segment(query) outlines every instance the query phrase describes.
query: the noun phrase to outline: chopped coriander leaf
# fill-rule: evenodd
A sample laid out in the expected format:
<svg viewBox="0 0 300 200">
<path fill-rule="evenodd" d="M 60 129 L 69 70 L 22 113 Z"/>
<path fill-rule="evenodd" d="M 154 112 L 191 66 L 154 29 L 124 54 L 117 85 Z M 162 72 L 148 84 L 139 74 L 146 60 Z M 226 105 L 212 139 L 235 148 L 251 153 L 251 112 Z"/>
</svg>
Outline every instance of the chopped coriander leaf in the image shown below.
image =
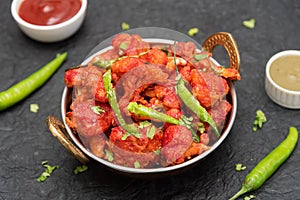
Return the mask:
<svg viewBox="0 0 300 200">
<path fill-rule="evenodd" d="M 36 179 L 38 182 L 42 182 L 46 180 L 51 174 L 55 169 L 60 168 L 56 165 L 52 166 L 48 165 L 48 161 L 44 161 L 41 163 L 44 168 L 46 168 L 44 172 Z"/>
<path fill-rule="evenodd" d="M 35 113 L 38 112 L 39 108 L 39 105 L 37 104 L 30 104 L 30 111 Z"/>
<path fill-rule="evenodd" d="M 87 170 L 89 168 L 85 165 L 80 165 L 82 166 L 78 166 L 74 169 L 74 173 L 76 174 L 81 173 Z"/>
<path fill-rule="evenodd" d="M 265 115 L 262 110 L 257 110 L 256 113 L 256 117 L 253 123 L 254 127 L 253 125 L 253 131 L 257 131 L 258 128 L 262 128 L 263 122 L 264 124 L 267 120 Z"/>
<path fill-rule="evenodd" d="M 91 109 L 93 112 L 99 115 L 101 114 L 99 113 L 103 113 L 106 111 L 100 108 L 102 107 L 98 106 L 92 106 Z"/>
<path fill-rule="evenodd" d="M 120 49 L 124 50 L 128 49 L 128 45 L 124 42 L 122 42 L 119 47 Z"/>
<path fill-rule="evenodd" d="M 244 200 L 250 200 L 256 198 L 256 196 L 252 195 L 244 197 Z"/>
<path fill-rule="evenodd" d="M 160 149 L 156 150 L 153 152 L 157 155 L 160 155 L 161 151 Z"/>
<path fill-rule="evenodd" d="M 188 35 L 192 37 L 193 36 L 195 36 L 198 32 L 199 31 L 198 28 L 191 28 L 190 30 L 189 28 Z"/>
<path fill-rule="evenodd" d="M 137 161 L 135 161 L 134 166 L 136 168 L 140 168 L 140 163 Z"/>
<path fill-rule="evenodd" d="M 138 127 L 141 128 L 147 127 L 151 125 L 152 124 L 148 121 L 144 121 L 140 122 Z"/>
<path fill-rule="evenodd" d="M 154 126 L 150 126 L 152 127 L 147 128 L 146 135 L 149 139 L 153 139 L 154 136 L 156 131 L 156 127 Z"/>
<path fill-rule="evenodd" d="M 242 171 L 246 169 L 246 166 L 244 166 L 241 164 L 235 164 L 235 167 L 236 171 Z"/>
<path fill-rule="evenodd" d="M 207 58 L 207 55 L 205 54 L 195 54 L 194 57 L 195 60 L 198 61 L 203 60 L 201 59 Z"/>
<path fill-rule="evenodd" d="M 252 29 L 256 26 L 255 25 L 256 20 L 253 18 L 252 18 L 248 20 L 244 20 L 243 23 L 244 26 L 250 29 Z"/>
<path fill-rule="evenodd" d="M 122 136 L 121 140 L 126 140 L 128 136 L 132 135 L 128 132 L 127 132 Z"/>
<path fill-rule="evenodd" d="M 203 123 L 202 122 L 198 122 L 197 130 L 201 133 L 204 133 L 205 131 L 205 127 Z"/>
<path fill-rule="evenodd" d="M 105 154 L 108 161 L 112 162 L 114 160 L 113 153 L 106 149 L 105 150 Z"/>
<path fill-rule="evenodd" d="M 122 30 L 126 30 L 130 29 L 130 25 L 128 23 L 124 22 L 122 22 L 121 26 Z"/>
<path fill-rule="evenodd" d="M 110 60 L 99 60 L 93 63 L 93 65 L 94 65 L 101 68 L 106 69 L 107 69 L 112 66 L 112 65 L 116 60 L 117 59 L 114 59 Z"/>
</svg>

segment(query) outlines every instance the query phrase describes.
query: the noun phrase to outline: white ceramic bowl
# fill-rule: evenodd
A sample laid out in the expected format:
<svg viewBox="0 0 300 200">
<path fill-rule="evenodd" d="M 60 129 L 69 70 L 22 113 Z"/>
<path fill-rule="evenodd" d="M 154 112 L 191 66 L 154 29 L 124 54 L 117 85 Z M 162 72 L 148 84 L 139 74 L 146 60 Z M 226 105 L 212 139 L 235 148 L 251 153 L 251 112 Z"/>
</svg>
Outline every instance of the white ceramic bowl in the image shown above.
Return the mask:
<svg viewBox="0 0 300 200">
<path fill-rule="evenodd" d="M 277 84 L 272 78 L 270 74 L 270 68 L 272 64 L 275 61 L 280 58 L 282 58 L 288 56 L 299 56 L 300 58 L 300 51 L 298 50 L 287 50 L 278 53 L 272 56 L 266 65 L 265 84 L 265 89 L 268 96 L 276 103 L 284 107 L 292 109 L 299 109 L 300 107 L 300 91 L 289 90 Z"/>
<path fill-rule="evenodd" d="M 85 17 L 86 12 L 87 8 L 87 0 L 81 0 L 82 4 L 80 10 L 77 12 L 78 13 L 68 20 L 58 24 L 54 25 L 45 26 L 41 25 L 37 25 L 31 24 L 25 21 L 20 17 L 18 13 L 19 7 L 22 1 L 23 0 L 13 0 L 12 4 L 11 5 L 11 12 L 13 17 L 22 31 L 28 36 L 33 39 L 42 42 L 56 42 L 61 41 L 71 36 L 79 29 L 82 24 Z"/>
</svg>

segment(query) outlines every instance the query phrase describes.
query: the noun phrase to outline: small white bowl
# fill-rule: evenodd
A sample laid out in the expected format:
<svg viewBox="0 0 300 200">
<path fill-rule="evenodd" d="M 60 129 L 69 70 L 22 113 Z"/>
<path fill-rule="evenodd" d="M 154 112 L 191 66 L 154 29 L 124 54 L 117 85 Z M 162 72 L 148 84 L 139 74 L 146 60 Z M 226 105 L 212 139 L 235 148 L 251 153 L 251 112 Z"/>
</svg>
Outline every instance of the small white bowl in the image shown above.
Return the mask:
<svg viewBox="0 0 300 200">
<path fill-rule="evenodd" d="M 85 17 L 86 12 L 87 8 L 87 0 L 81 0 L 82 4 L 81 7 L 77 13 L 71 18 L 61 23 L 53 25 L 37 25 L 31 24 L 25 21 L 20 17 L 18 13 L 19 11 L 19 7 L 22 1 L 23 0 L 13 0 L 12 4 L 11 5 L 11 12 L 13 17 L 17 23 L 19 27 L 26 35 L 35 40 L 42 42 L 56 42 L 61 41 L 71 36 L 79 29 L 82 24 Z"/>
<path fill-rule="evenodd" d="M 278 53 L 272 56 L 266 65 L 265 84 L 265 89 L 268 96 L 276 103 L 284 107 L 292 109 L 299 109 L 300 107 L 300 91 L 290 90 L 283 87 L 277 84 L 272 78 L 270 72 L 270 68 L 273 63 L 280 58 L 283 59 L 288 56 L 296 56 L 300 58 L 300 51 L 298 50 L 287 50 Z"/>
</svg>

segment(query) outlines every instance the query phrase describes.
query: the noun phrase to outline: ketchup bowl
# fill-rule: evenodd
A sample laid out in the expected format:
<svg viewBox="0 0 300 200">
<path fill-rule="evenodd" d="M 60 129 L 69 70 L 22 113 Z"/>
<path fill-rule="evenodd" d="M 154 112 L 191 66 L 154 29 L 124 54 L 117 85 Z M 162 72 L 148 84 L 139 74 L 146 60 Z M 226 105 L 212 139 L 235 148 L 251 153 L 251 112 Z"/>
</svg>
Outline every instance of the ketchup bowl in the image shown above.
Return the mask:
<svg viewBox="0 0 300 200">
<path fill-rule="evenodd" d="M 42 42 L 56 42 L 61 41 L 68 38 L 74 34 L 81 26 L 85 17 L 86 12 L 87 8 L 87 0 L 81 0 L 63 1 L 63 0 L 52 2 L 47 2 L 39 0 L 13 0 L 11 7 L 11 12 L 14 19 L 17 23 L 19 27 L 26 35 L 35 40 Z"/>
</svg>

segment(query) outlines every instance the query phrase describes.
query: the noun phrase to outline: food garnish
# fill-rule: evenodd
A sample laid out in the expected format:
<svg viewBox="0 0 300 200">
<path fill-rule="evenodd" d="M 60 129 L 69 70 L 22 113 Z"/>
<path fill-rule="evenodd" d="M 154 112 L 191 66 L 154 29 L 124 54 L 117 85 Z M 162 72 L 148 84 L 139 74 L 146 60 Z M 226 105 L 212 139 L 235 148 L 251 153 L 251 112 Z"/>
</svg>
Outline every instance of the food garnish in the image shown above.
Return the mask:
<svg viewBox="0 0 300 200">
<path fill-rule="evenodd" d="M 128 30 L 130 29 L 130 25 L 128 23 L 124 22 L 122 22 L 121 26 L 122 30 L 125 30 L 123 31 Z"/>
<path fill-rule="evenodd" d="M 253 195 L 249 195 L 249 196 L 244 197 L 244 200 L 250 200 L 255 198 L 257 197 Z"/>
<path fill-rule="evenodd" d="M 42 165 L 45 169 L 45 170 L 36 180 L 39 182 L 44 182 L 49 176 L 50 178 L 50 176 L 54 170 L 59 168 L 58 165 L 50 166 L 48 163 L 48 161 L 44 161 L 43 160 Z"/>
<path fill-rule="evenodd" d="M 195 27 L 188 30 L 188 35 L 192 37 L 193 36 L 195 36 L 198 32 L 199 31 L 198 28 Z"/>
<path fill-rule="evenodd" d="M 108 161 L 112 162 L 114 160 L 113 153 L 106 149 L 105 150 L 105 154 L 107 158 Z"/>
<path fill-rule="evenodd" d="M 92 106 L 91 108 L 94 113 L 99 114 L 104 112 L 106 111 L 100 108 L 102 107 L 98 106 Z"/>
<path fill-rule="evenodd" d="M 236 171 L 242 171 L 246 169 L 246 166 L 241 165 L 243 164 L 237 163 L 239 164 L 235 164 L 235 167 Z"/>
<path fill-rule="evenodd" d="M 298 141 L 298 132 L 296 128 L 294 127 L 290 127 L 289 129 L 289 133 L 285 140 L 284 140 L 273 150 L 255 166 L 252 170 L 245 178 L 242 185 L 242 187 L 232 198 L 231 196 L 230 200 L 238 199 L 237 198 L 245 193 L 255 190 L 262 186 L 265 181 L 284 163 L 291 154 L 293 151 Z"/>
<path fill-rule="evenodd" d="M 252 18 L 248 20 L 245 20 L 242 22 L 244 26 L 250 29 L 252 29 L 256 26 L 255 25 L 256 20 L 253 18 Z"/>
<path fill-rule="evenodd" d="M 6 90 L 1 92 L 0 93 L 0 111 L 4 110 L 12 106 L 22 100 L 33 92 L 44 84 L 54 73 L 61 65 L 67 57 L 67 53 L 62 53 L 64 54 L 57 54 L 56 58 L 51 61 L 47 64 L 29 76 L 23 80 L 12 86 Z"/>
<path fill-rule="evenodd" d="M 253 123 L 253 131 L 257 131 L 258 127 L 259 128 L 261 129 L 263 124 L 264 123 L 268 120 L 267 119 L 263 111 L 261 110 L 257 110 L 256 113 L 256 117 Z"/>
<path fill-rule="evenodd" d="M 81 166 L 77 166 L 74 170 L 74 172 L 73 170 L 74 174 L 78 174 L 83 172 L 87 170 L 89 168 L 85 165 L 79 165 Z"/>
<path fill-rule="evenodd" d="M 38 112 L 39 108 L 39 105 L 37 104 L 30 104 L 30 111 L 35 113 Z"/>
<path fill-rule="evenodd" d="M 134 164 L 135 169 L 136 168 L 140 168 L 140 164 L 137 160 Z"/>
</svg>

